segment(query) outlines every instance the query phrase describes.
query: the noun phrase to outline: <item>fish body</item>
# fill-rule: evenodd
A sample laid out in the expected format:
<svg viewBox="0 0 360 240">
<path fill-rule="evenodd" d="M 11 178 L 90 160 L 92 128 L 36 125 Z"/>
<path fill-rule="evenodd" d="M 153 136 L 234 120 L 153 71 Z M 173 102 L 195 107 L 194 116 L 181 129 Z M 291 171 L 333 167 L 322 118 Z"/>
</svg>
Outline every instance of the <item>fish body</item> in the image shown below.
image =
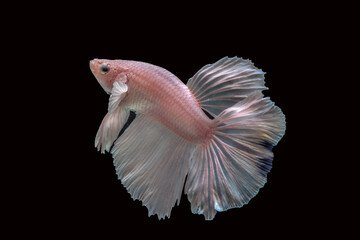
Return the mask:
<svg viewBox="0 0 360 240">
<path fill-rule="evenodd" d="M 204 214 L 206 220 L 213 219 L 217 211 L 223 211 L 235 207 L 240 207 L 248 202 L 266 182 L 266 175 L 271 168 L 272 156 L 271 147 L 277 144 L 285 132 L 285 118 L 280 109 L 267 98 L 263 98 L 261 91 L 267 89 L 264 85 L 264 73 L 255 67 L 250 61 L 236 58 L 224 58 L 213 64 L 204 66 L 186 85 L 172 73 L 160 67 L 147 63 L 134 61 L 97 59 L 90 61 L 90 68 L 96 78 L 105 91 L 110 94 L 108 112 L 101 124 L 95 139 L 95 146 L 103 153 L 111 150 L 118 176 L 133 198 L 141 200 L 149 210 L 149 215 L 157 214 L 159 218 L 169 217 L 172 207 L 179 202 L 186 177 L 185 191 L 192 205 L 193 213 Z M 127 120 L 130 111 L 136 112 L 136 118 L 120 137 L 117 136 Z M 215 119 L 210 119 L 203 110 L 207 111 Z"/>
<path fill-rule="evenodd" d="M 182 81 L 168 71 L 160 67 L 147 63 L 134 61 L 118 60 L 112 61 L 100 59 L 90 63 L 94 65 L 93 69 L 99 69 L 102 64 L 106 63 L 115 70 L 118 69 L 118 74 L 126 78 L 126 83 L 129 88 L 127 97 L 123 99 L 122 104 L 131 110 L 139 113 L 143 113 L 154 119 L 173 131 L 180 136 L 192 142 L 201 142 L 209 131 L 211 130 L 212 122 L 201 109 L 200 105 L 188 88 Z M 113 82 L 110 79 L 109 83 L 110 87 Z"/>
</svg>

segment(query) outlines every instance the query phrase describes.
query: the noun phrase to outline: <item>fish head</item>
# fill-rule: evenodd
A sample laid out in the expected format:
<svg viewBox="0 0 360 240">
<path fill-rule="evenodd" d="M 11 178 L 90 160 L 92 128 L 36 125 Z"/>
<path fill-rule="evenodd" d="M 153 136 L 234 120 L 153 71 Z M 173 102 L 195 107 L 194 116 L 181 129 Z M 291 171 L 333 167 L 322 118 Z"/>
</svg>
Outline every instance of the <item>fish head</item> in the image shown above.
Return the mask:
<svg viewBox="0 0 360 240">
<path fill-rule="evenodd" d="M 126 71 L 126 68 L 123 67 L 115 60 L 99 59 L 95 59 L 90 61 L 90 68 L 93 74 L 99 83 L 105 91 L 109 94 L 111 94 L 112 87 L 114 82 L 118 77 L 120 75 Z"/>
</svg>

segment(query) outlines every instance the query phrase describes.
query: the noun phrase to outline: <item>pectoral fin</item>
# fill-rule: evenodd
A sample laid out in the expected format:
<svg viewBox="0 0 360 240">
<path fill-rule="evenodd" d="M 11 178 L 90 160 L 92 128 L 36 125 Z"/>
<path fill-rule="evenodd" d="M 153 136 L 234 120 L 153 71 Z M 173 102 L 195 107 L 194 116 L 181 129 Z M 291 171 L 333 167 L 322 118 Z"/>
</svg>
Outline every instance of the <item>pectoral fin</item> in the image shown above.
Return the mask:
<svg viewBox="0 0 360 240">
<path fill-rule="evenodd" d="M 109 99 L 108 112 L 113 112 L 119 105 L 121 101 L 125 97 L 128 90 L 128 86 L 125 83 L 116 81 L 115 83 L 114 81 L 113 87 L 111 93 L 111 95 Z"/>
<path fill-rule="evenodd" d="M 107 113 L 102 122 L 96 135 L 95 142 L 95 146 L 99 150 L 101 150 L 101 153 L 105 153 L 105 151 L 109 151 L 113 143 L 117 138 L 120 132 L 127 120 L 131 111 L 125 107 L 120 105 L 121 101 L 126 95 L 128 88 L 126 84 L 122 82 L 114 82 L 110 98 L 109 99 L 108 113 Z"/>
</svg>

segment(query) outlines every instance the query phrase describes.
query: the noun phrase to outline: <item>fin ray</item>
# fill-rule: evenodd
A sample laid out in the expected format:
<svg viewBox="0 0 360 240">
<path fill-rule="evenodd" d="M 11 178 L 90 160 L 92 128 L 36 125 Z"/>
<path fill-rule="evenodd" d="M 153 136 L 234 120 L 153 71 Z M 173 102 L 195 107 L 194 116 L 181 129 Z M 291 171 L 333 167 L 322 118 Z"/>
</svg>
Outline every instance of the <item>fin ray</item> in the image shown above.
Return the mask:
<svg viewBox="0 0 360 240">
<path fill-rule="evenodd" d="M 112 112 L 108 112 L 102 121 L 95 138 L 95 146 L 99 152 L 100 149 L 101 153 L 105 153 L 105 151 L 110 151 L 110 148 L 115 140 L 116 140 L 122 128 L 125 124 L 128 118 L 129 118 L 130 112 L 128 109 L 119 106 L 114 110 Z"/>
<path fill-rule="evenodd" d="M 232 58 L 225 57 L 213 64 L 209 64 L 200 69 L 193 77 L 189 79 L 187 85 L 191 91 L 198 100 L 202 108 L 208 112 L 214 117 L 221 113 L 224 110 L 232 106 L 242 100 L 256 91 L 260 93 L 262 91 L 267 89 L 264 85 L 264 72 L 256 68 L 251 61 L 236 57 Z M 210 106 L 214 105 L 218 106 L 215 108 Z"/>
<path fill-rule="evenodd" d="M 99 152 L 100 149 L 102 154 L 106 151 L 110 151 L 110 148 L 115 140 L 116 140 L 121 130 L 125 124 L 128 119 L 130 114 L 130 110 L 125 107 L 119 105 L 122 100 L 126 95 L 128 88 L 126 84 L 122 82 L 114 81 L 113 86 L 109 100 L 108 108 L 108 112 L 102 121 L 95 138 L 95 146 Z"/>
<path fill-rule="evenodd" d="M 195 146 L 189 143 L 172 132 L 155 120 L 140 113 L 132 123 L 119 138 L 115 143 L 112 152 L 117 175 L 134 199 L 139 199 L 149 209 L 149 215 L 157 214 L 159 219 L 169 217 L 171 210 L 176 203 L 179 203 L 186 176 L 188 169 L 188 163 Z"/>
<path fill-rule="evenodd" d="M 108 111 L 111 112 L 115 110 L 119 105 L 123 98 L 125 97 L 128 90 L 128 88 L 126 84 L 122 82 L 118 82 L 116 80 L 113 84 L 113 89 L 112 87 L 111 95 L 109 99 Z"/>
<path fill-rule="evenodd" d="M 205 144 L 198 145 L 194 153 L 190 166 L 187 181 L 185 187 L 185 192 L 188 196 L 193 213 L 197 213 L 204 214 L 206 220 L 212 220 L 217 211 L 222 211 L 236 207 L 241 207 L 257 194 L 259 190 L 266 182 L 266 177 L 271 168 L 273 155 L 271 148 L 276 145 L 284 134 L 285 128 L 285 119 L 280 109 L 273 104 L 268 98 L 263 99 L 258 93 L 251 95 L 239 103 L 230 108 L 225 110 L 214 119 L 217 124 L 213 137 Z"/>
</svg>

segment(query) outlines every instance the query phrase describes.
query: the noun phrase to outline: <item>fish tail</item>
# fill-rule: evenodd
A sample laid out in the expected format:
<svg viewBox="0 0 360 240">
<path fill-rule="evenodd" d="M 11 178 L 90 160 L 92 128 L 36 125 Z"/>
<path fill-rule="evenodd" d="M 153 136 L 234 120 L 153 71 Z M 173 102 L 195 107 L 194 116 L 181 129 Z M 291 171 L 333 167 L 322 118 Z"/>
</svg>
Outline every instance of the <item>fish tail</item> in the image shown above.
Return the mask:
<svg viewBox="0 0 360 240">
<path fill-rule="evenodd" d="M 191 204 L 192 213 L 204 214 L 206 220 L 212 220 L 217 211 L 224 211 L 228 209 L 241 207 L 257 194 L 259 190 L 266 182 L 266 177 L 272 166 L 273 155 L 272 150 L 285 133 L 285 117 L 280 108 L 276 107 L 269 98 L 263 98 L 261 91 L 267 89 L 264 85 L 264 73 L 253 65 L 250 61 L 235 57 L 230 59 L 226 57 L 213 64 L 207 65 L 198 71 L 189 82 L 188 86 L 198 100 L 201 107 L 214 117 L 214 127 L 211 135 L 201 143 L 197 145 L 191 159 L 185 187 L 185 191 Z"/>
<path fill-rule="evenodd" d="M 282 137 L 285 131 L 285 118 L 279 107 L 277 107 L 267 98 L 262 98 L 255 94 L 225 110 L 214 119 L 216 126 L 211 137 L 201 144 L 197 146 L 190 164 L 185 189 L 185 191 L 191 204 L 192 213 L 204 214 L 206 220 L 212 220 L 217 211 L 224 211 L 231 208 L 241 207 L 257 194 L 259 190 L 266 182 L 266 177 L 272 166 L 273 155 L 272 149 Z"/>
</svg>

